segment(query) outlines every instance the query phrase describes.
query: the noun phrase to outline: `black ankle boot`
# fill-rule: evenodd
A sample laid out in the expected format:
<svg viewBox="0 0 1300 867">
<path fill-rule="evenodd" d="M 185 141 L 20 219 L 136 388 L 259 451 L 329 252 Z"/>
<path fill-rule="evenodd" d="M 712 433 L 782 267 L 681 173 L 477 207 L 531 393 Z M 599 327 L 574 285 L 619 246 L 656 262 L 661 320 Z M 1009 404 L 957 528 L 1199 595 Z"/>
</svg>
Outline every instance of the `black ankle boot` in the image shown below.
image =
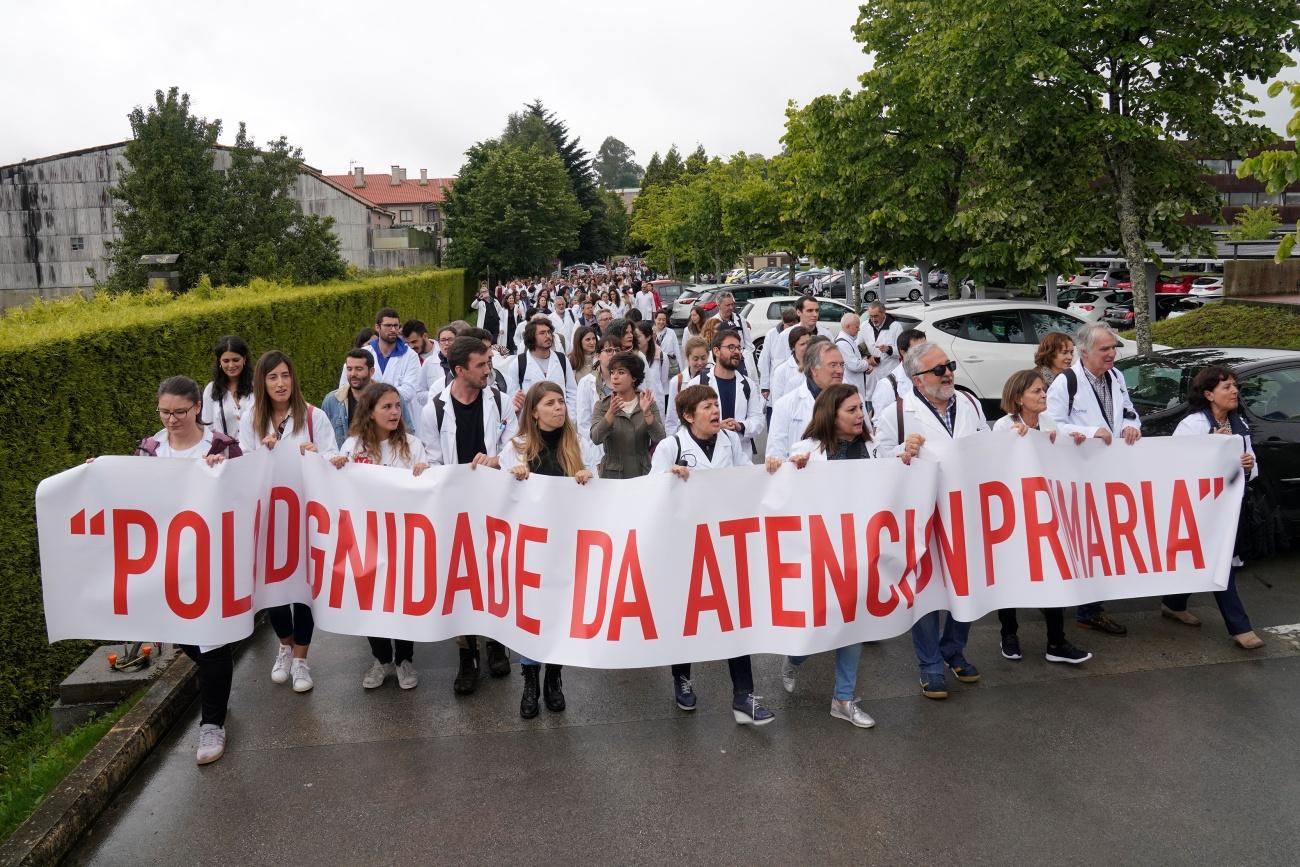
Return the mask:
<svg viewBox="0 0 1300 867">
<path fill-rule="evenodd" d="M 474 693 L 478 685 L 479 673 L 479 657 L 476 644 L 468 648 L 460 648 L 459 652 L 460 658 L 459 669 L 453 684 L 453 690 L 456 695 L 468 695 Z"/>
<path fill-rule="evenodd" d="M 501 678 L 509 675 L 511 670 L 508 656 L 503 645 L 493 640 L 487 639 L 487 665 L 490 675 L 494 678 Z"/>
<path fill-rule="evenodd" d="M 556 712 L 564 711 L 566 706 L 565 698 L 562 689 L 562 682 L 561 677 L 562 665 L 547 664 L 545 672 L 544 687 L 544 701 L 549 711 Z"/>
<path fill-rule="evenodd" d="M 521 671 L 523 676 L 524 686 L 520 704 L 520 716 L 524 719 L 531 719 L 536 717 L 540 711 L 538 702 L 539 694 L 539 665 L 521 665 Z"/>
</svg>

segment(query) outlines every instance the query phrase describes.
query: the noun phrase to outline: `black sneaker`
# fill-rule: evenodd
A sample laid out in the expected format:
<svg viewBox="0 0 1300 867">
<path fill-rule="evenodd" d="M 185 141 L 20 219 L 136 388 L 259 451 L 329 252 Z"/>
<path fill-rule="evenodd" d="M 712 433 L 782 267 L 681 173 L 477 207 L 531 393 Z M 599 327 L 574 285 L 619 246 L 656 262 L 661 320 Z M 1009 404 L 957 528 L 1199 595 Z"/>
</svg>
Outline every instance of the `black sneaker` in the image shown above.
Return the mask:
<svg viewBox="0 0 1300 867">
<path fill-rule="evenodd" d="M 693 690 L 693 684 L 689 678 L 682 676 L 674 676 L 674 695 L 676 704 L 679 709 L 686 711 L 692 711 L 696 708 L 697 698 Z"/>
<path fill-rule="evenodd" d="M 1022 659 L 1022 654 L 1017 635 L 1009 635 L 1001 637 L 1001 654 L 1005 659 L 1017 661 Z"/>
<path fill-rule="evenodd" d="M 1092 654 L 1074 646 L 1067 641 L 1061 644 L 1047 646 L 1045 657 L 1047 661 L 1055 663 L 1080 664 L 1091 659 Z"/>
</svg>

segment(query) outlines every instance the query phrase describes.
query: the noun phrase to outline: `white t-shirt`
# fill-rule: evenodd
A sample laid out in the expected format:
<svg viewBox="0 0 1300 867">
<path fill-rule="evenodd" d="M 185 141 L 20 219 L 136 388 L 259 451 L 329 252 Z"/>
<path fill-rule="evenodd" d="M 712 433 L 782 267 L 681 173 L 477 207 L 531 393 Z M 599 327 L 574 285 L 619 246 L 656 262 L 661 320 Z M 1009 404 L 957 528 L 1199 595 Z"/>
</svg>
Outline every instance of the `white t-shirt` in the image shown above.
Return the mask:
<svg viewBox="0 0 1300 867">
<path fill-rule="evenodd" d="M 410 469 L 418 464 L 427 463 L 424 447 L 422 441 L 410 434 L 405 434 L 410 458 L 404 460 L 397 455 L 391 442 L 387 440 L 380 442 L 381 459 L 378 463 L 383 466 Z M 361 448 L 357 437 L 351 435 L 344 443 L 339 452 L 354 462 L 360 454 Z M 364 458 L 361 462 L 366 463 L 375 463 L 368 458 Z"/>
<path fill-rule="evenodd" d="M 155 434 L 153 438 L 158 444 L 156 452 L 156 457 L 183 458 L 205 458 L 211 449 L 212 441 L 211 429 L 204 426 L 202 438 L 194 445 L 186 449 L 174 449 L 169 442 L 168 432 L 164 429 Z"/>
</svg>

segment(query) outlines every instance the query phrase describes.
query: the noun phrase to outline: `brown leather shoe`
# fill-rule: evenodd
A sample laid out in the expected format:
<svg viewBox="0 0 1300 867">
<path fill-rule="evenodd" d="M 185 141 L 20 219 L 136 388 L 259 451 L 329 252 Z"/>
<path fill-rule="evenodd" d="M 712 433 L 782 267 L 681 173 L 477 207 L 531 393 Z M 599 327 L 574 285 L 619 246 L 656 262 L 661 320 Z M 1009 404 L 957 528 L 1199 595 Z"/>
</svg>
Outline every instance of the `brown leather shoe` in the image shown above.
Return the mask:
<svg viewBox="0 0 1300 867">
<path fill-rule="evenodd" d="M 1248 632 L 1233 636 L 1237 645 L 1243 649 L 1252 650 L 1260 648 L 1264 646 L 1265 642 L 1256 635 L 1252 630 Z"/>
<path fill-rule="evenodd" d="M 1176 621 L 1188 626 L 1197 627 L 1201 626 L 1202 622 L 1194 615 L 1188 611 L 1175 611 L 1162 604 L 1161 609 L 1162 617 Z"/>
</svg>

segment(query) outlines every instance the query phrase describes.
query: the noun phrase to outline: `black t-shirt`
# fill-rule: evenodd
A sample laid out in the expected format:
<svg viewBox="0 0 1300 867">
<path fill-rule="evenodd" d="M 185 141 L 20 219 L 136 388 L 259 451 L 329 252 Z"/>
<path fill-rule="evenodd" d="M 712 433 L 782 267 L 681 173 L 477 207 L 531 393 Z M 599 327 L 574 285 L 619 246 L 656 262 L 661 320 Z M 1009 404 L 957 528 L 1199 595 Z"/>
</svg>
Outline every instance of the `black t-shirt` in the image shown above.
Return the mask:
<svg viewBox="0 0 1300 867">
<path fill-rule="evenodd" d="M 347 417 L 350 425 L 355 413 L 357 402 L 356 396 L 350 387 L 347 392 Z"/>
<path fill-rule="evenodd" d="M 485 434 L 483 418 L 483 394 L 481 390 L 471 404 L 463 404 L 448 394 L 456 419 L 457 464 L 470 464 L 475 456 L 486 451 Z"/>
<path fill-rule="evenodd" d="M 706 440 L 702 440 L 697 437 L 688 429 L 689 435 L 705 454 L 708 460 L 712 461 L 718 438 L 717 434 Z"/>
<path fill-rule="evenodd" d="M 715 376 L 714 381 L 719 397 L 719 403 L 722 420 L 735 419 L 736 405 L 736 393 L 737 379 L 733 377 L 729 379 Z"/>
</svg>

